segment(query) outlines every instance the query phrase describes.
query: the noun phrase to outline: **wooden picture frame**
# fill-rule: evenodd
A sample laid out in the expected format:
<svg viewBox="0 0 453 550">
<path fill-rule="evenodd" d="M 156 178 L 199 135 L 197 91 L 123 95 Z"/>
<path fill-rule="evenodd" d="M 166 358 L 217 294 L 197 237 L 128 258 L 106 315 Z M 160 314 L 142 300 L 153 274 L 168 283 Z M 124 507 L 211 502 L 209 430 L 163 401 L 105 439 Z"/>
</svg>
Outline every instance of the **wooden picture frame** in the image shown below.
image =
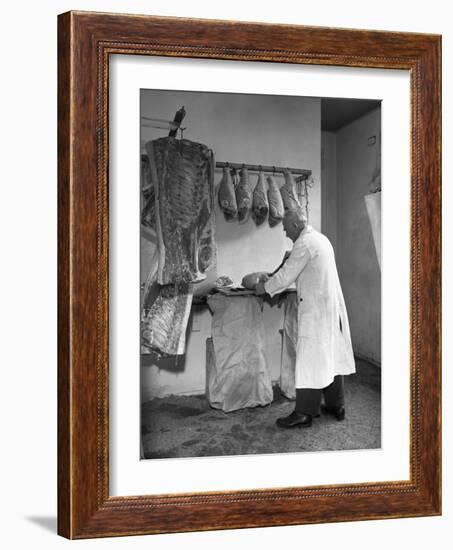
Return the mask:
<svg viewBox="0 0 453 550">
<path fill-rule="evenodd" d="M 58 24 L 58 118 L 58 247 L 59 263 L 58 286 L 59 299 L 58 322 L 58 533 L 69 538 L 81 538 L 236 528 L 437 515 L 441 513 L 441 114 L 441 38 L 435 35 L 326 28 L 80 12 L 60 14 Z M 311 487 L 116 497 L 109 496 L 109 401 L 108 218 L 108 112 L 109 58 L 110 54 L 206 58 L 410 70 L 411 119 L 410 352 L 410 480 Z"/>
</svg>

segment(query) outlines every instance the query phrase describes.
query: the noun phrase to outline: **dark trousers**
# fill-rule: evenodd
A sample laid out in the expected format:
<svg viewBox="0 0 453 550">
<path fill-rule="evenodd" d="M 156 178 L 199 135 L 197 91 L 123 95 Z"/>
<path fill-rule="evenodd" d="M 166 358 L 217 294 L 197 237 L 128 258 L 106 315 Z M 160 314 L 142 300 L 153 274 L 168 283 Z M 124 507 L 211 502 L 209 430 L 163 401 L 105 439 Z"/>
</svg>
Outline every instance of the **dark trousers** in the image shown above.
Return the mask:
<svg viewBox="0 0 453 550">
<path fill-rule="evenodd" d="M 314 416 L 319 415 L 322 396 L 324 396 L 325 406 L 336 407 L 344 406 L 344 379 L 342 375 L 337 375 L 329 386 L 322 389 L 302 389 L 296 388 L 296 403 L 295 410 L 300 413 Z"/>
</svg>

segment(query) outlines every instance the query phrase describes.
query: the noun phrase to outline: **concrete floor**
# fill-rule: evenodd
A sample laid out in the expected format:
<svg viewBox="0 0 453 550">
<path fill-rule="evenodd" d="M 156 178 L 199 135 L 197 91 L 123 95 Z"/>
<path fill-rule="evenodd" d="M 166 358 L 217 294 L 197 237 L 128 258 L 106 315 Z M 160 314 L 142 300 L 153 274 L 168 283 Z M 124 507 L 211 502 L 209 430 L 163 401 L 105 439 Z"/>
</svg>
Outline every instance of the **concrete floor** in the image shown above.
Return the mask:
<svg viewBox="0 0 453 550">
<path fill-rule="evenodd" d="M 144 458 L 167 458 L 282 453 L 290 452 L 365 449 L 375 449 L 381 447 L 381 384 L 380 369 L 362 360 L 356 360 L 357 374 L 345 378 L 346 420 L 340 423 L 330 416 L 315 417 L 311 428 L 285 430 L 277 427 L 275 421 L 278 417 L 287 415 L 294 409 L 294 403 L 283 397 L 276 386 L 274 390 L 274 400 L 269 406 L 246 409 L 227 413 L 211 408 L 204 396 L 172 396 L 152 400 L 142 404 L 142 433 Z"/>
</svg>

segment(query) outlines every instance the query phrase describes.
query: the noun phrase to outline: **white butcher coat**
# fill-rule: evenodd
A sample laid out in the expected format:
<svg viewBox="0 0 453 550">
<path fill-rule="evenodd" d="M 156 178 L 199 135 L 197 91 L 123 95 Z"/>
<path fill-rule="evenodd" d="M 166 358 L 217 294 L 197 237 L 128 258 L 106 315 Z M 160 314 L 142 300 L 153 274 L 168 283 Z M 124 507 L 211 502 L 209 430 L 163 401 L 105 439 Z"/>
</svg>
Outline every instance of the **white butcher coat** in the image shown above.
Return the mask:
<svg viewBox="0 0 453 550">
<path fill-rule="evenodd" d="M 290 255 L 281 269 L 266 282 L 264 286 L 267 293 L 273 296 L 283 291 L 296 281 L 298 304 L 298 333 L 296 351 L 295 382 L 296 388 L 309 388 L 318 389 L 326 387 L 332 382 L 335 375 L 347 375 L 356 372 L 347 313 L 337 271 L 332 245 L 326 237 L 307 225 L 295 242 Z"/>
</svg>

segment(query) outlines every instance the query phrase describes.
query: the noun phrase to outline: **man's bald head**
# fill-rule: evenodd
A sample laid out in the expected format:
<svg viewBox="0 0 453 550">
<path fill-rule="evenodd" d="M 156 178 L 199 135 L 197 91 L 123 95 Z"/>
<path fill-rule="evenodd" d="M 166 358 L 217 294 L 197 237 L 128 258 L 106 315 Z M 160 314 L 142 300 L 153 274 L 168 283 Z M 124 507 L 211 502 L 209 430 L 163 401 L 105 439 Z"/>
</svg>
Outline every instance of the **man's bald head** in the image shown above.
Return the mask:
<svg viewBox="0 0 453 550">
<path fill-rule="evenodd" d="M 286 234 L 294 243 L 307 224 L 307 219 L 304 212 L 303 208 L 299 206 L 297 208 L 286 211 L 284 216 L 283 223 L 283 227 Z"/>
</svg>

